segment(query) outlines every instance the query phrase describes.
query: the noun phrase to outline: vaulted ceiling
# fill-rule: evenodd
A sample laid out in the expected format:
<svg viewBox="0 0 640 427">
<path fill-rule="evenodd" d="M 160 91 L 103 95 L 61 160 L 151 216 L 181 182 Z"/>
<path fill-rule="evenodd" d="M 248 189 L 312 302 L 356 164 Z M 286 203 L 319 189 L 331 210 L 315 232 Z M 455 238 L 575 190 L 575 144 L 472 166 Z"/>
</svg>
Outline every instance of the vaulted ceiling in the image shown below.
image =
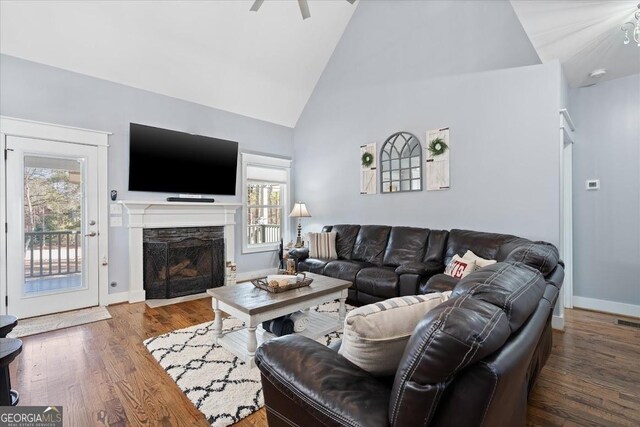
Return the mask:
<svg viewBox="0 0 640 427">
<path fill-rule="evenodd" d="M 254 0 L 176 1 L 2 1 L 0 5 L 0 52 L 6 54 L 112 81 L 290 127 L 294 126 L 356 7 L 345 0 L 324 1 L 312 0 L 308 3 L 312 18 L 303 20 L 296 2 L 288 0 L 266 0 L 258 12 L 249 12 Z"/>
<path fill-rule="evenodd" d="M 551 1 L 529 0 L 511 0 L 512 5 L 539 56 L 543 62 L 559 59 L 570 85 L 576 87 L 589 85 L 600 81 L 613 79 L 640 72 L 640 48 L 635 43 L 623 44 L 624 34 L 619 27 L 632 19 L 634 12 L 638 10 L 638 0 L 555 0 Z M 599 79 L 589 78 L 590 73 L 597 69 L 607 69 L 607 74 Z"/>
<path fill-rule="evenodd" d="M 294 127 L 357 6 L 343 0 L 309 0 L 311 18 L 303 21 L 296 1 L 288 0 L 266 0 L 258 12 L 249 12 L 254 0 L 176 1 L 24 1 L 0 0 L 0 53 L 30 60 L 290 127 Z M 560 59 L 571 86 L 582 86 L 595 82 L 587 75 L 596 68 L 605 68 L 609 71 L 604 80 L 640 72 L 640 49 L 632 44 L 623 46 L 620 25 L 632 16 L 638 0 L 512 0 L 511 4 L 542 61 Z M 481 38 L 474 43 L 485 43 Z"/>
</svg>

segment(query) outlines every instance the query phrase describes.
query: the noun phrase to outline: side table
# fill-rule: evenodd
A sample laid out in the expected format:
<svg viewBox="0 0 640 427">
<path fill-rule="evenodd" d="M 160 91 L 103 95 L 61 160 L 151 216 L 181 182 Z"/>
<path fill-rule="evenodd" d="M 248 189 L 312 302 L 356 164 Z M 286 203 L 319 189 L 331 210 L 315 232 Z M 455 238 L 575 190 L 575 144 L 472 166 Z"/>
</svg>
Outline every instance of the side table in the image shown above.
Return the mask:
<svg viewBox="0 0 640 427">
<path fill-rule="evenodd" d="M 19 392 L 11 389 L 8 366 L 11 361 L 21 352 L 21 341 L 20 343 L 20 350 L 7 362 L 6 369 L 6 373 L 4 372 L 4 368 L 0 368 L 0 384 L 1 382 L 0 393 L 3 397 L 0 398 L 2 402 L 9 402 L 10 405 L 15 406 L 19 400 Z M 0 315 L 0 339 L 3 339 L 14 329 L 18 322 L 17 317 L 10 315 Z M 6 397 L 6 390 L 9 390 L 9 398 Z M 6 382 L 5 379 L 5 374 L 6 376 Z"/>
<path fill-rule="evenodd" d="M 18 403 L 19 397 L 19 393 L 11 389 L 9 366 L 12 361 L 21 353 L 22 347 L 22 341 L 18 339 L 8 338 L 0 338 L 0 406 L 14 406 Z"/>
</svg>

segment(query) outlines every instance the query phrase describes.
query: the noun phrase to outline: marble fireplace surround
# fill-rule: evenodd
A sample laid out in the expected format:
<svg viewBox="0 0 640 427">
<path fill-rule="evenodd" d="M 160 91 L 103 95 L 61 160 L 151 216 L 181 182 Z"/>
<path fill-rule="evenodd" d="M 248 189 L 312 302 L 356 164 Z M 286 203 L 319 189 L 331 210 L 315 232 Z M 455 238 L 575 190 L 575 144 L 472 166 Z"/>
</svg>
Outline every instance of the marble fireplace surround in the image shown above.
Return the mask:
<svg viewBox="0 0 640 427">
<path fill-rule="evenodd" d="M 225 261 L 234 261 L 235 247 L 234 243 L 235 217 L 236 211 L 242 204 L 232 203 L 173 202 L 159 201 L 129 201 L 125 200 L 117 202 L 124 206 L 126 211 L 129 247 L 129 296 L 128 301 L 132 303 L 145 301 L 146 297 L 143 285 L 143 229 L 148 228 L 195 227 L 218 226 L 224 226 L 224 233 Z"/>
</svg>

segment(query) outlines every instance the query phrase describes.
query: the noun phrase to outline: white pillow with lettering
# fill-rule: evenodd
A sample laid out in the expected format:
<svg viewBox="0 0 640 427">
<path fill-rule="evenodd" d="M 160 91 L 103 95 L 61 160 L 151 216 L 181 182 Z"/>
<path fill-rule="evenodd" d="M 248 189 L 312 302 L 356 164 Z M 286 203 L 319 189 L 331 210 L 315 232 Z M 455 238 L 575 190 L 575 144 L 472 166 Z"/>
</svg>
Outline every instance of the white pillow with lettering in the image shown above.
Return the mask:
<svg viewBox="0 0 640 427">
<path fill-rule="evenodd" d="M 476 262 L 473 260 L 469 260 L 461 257 L 455 254 L 450 262 L 447 266 L 444 273 L 455 278 L 460 279 L 465 277 L 476 269 Z"/>
<path fill-rule="evenodd" d="M 496 260 L 492 260 L 486 259 L 480 257 L 470 250 L 467 250 L 465 254 L 464 254 L 462 258 L 475 261 L 477 268 L 481 268 L 497 263 L 497 261 Z"/>
</svg>

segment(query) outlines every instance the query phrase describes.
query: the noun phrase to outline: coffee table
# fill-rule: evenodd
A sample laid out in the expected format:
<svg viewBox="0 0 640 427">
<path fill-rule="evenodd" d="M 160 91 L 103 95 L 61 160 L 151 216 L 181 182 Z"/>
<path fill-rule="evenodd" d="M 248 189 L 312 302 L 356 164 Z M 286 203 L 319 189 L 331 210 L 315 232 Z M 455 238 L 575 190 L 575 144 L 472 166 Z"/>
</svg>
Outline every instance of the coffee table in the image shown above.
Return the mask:
<svg viewBox="0 0 640 427">
<path fill-rule="evenodd" d="M 257 288 L 252 283 L 245 283 L 220 287 L 207 290 L 212 299 L 212 306 L 215 314 L 214 325 L 214 333 L 215 343 L 235 354 L 250 367 L 255 367 L 254 357 L 257 347 L 265 341 L 274 338 L 273 334 L 267 332 L 260 326 L 263 321 L 271 320 L 301 310 L 306 310 L 310 320 L 308 328 L 300 334 L 313 339 L 319 338 L 342 327 L 346 312 L 345 301 L 347 297 L 347 290 L 351 282 L 311 273 L 306 273 L 306 277 L 310 277 L 315 280 L 308 286 L 279 293 L 273 293 Z M 340 301 L 338 320 L 330 315 L 308 310 L 313 306 L 336 300 Z M 229 332 L 222 333 L 222 311 L 244 322 L 245 328 Z"/>
</svg>

